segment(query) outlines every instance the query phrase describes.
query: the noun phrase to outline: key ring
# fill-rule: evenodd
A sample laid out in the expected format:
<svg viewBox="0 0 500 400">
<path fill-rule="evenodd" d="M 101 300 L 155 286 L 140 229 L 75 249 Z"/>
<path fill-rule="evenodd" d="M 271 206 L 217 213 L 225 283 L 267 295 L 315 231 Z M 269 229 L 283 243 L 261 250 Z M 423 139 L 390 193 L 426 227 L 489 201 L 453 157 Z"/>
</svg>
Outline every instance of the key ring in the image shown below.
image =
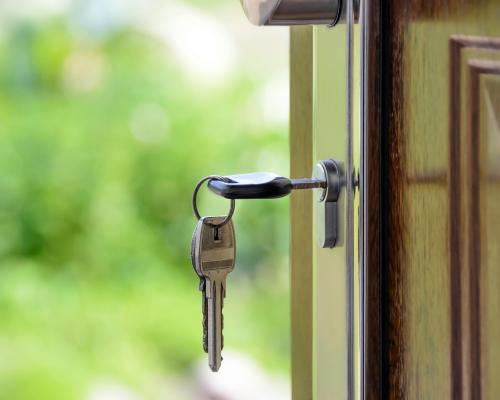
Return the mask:
<svg viewBox="0 0 500 400">
<path fill-rule="evenodd" d="M 198 182 L 193 192 L 192 199 L 192 205 L 195 216 L 199 220 L 202 218 L 198 210 L 197 203 L 197 195 L 199 190 L 203 184 L 207 181 L 214 180 L 218 180 L 226 182 L 230 182 L 230 179 L 222 176 L 214 175 L 209 175 Z M 225 219 L 220 223 L 216 224 L 209 222 L 204 222 L 205 224 L 215 228 L 220 227 L 224 225 L 230 221 L 234 213 L 235 207 L 235 200 L 231 199 L 230 207 L 229 212 Z"/>
</svg>

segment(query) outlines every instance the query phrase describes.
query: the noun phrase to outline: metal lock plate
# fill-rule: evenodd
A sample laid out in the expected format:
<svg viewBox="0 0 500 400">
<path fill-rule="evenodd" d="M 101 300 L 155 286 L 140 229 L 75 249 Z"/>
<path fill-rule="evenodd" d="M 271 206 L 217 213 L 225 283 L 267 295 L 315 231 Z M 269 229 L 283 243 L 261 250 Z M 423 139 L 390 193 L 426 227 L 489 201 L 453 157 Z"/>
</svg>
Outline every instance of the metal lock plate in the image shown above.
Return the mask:
<svg viewBox="0 0 500 400">
<path fill-rule="evenodd" d="M 339 196 L 342 185 L 342 179 L 343 175 L 341 165 L 335 161 L 330 159 L 319 161 L 316 165 L 313 172 L 313 179 L 326 181 L 326 188 L 315 189 L 316 203 L 316 235 L 319 246 L 323 248 L 333 248 L 339 241 L 339 217 L 338 204 Z"/>
</svg>

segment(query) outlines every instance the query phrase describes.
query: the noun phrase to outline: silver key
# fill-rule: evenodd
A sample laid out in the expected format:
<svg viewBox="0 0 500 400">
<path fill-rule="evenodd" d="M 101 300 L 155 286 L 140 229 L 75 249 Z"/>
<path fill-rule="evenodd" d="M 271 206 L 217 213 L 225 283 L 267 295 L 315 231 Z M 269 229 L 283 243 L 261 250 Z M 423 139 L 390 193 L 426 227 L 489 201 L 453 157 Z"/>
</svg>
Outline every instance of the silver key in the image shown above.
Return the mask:
<svg viewBox="0 0 500 400">
<path fill-rule="evenodd" d="M 195 248 L 197 248 L 200 238 L 201 229 L 203 225 L 203 222 L 200 218 L 193 234 L 192 242 L 191 247 L 191 259 L 193 268 L 199 278 L 199 291 L 201 292 L 202 302 L 202 328 L 203 332 L 202 347 L 205 353 L 208 353 L 208 306 L 206 298 L 206 279 L 198 270 L 196 263 L 197 263 L 195 255 Z"/>
<path fill-rule="evenodd" d="M 221 353 L 223 345 L 223 337 L 222 333 L 223 325 L 223 318 L 222 314 L 223 302 L 226 292 L 226 276 L 234 269 L 235 261 L 235 236 L 233 224 L 231 220 L 222 226 L 218 227 L 209 226 L 209 224 L 220 224 L 224 219 L 224 217 L 205 217 L 200 220 L 202 224 L 193 250 L 195 267 L 199 273 L 205 277 L 205 292 L 208 305 L 207 309 L 208 317 L 208 344 L 209 366 L 215 372 L 219 370 L 222 360 Z"/>
</svg>

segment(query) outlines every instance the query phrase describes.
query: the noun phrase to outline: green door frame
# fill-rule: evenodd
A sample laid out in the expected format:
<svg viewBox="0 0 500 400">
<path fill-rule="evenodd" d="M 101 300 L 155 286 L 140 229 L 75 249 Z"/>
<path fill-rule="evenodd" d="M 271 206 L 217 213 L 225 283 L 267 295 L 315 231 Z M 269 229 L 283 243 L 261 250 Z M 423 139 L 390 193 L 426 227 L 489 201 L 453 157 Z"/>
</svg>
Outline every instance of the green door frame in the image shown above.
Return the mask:
<svg viewBox="0 0 500 400">
<path fill-rule="evenodd" d="M 342 189 L 339 204 L 339 230 L 341 237 L 338 247 L 331 249 L 319 249 L 315 240 L 314 201 L 312 192 L 293 193 L 291 200 L 291 208 L 292 368 L 292 398 L 299 400 L 310 399 L 321 400 L 358 398 L 361 379 L 359 357 L 360 320 L 358 238 L 356 233 L 347 247 L 347 229 L 348 211 L 347 189 Z M 347 157 L 347 114 L 346 81 L 347 73 L 347 24 L 330 29 L 323 27 L 291 27 L 290 48 L 290 79 L 291 97 L 290 144 L 291 176 L 295 178 L 310 176 L 313 165 L 320 159 L 333 158 L 345 164 Z M 355 118 L 353 139 L 355 171 L 359 172 L 360 162 L 359 118 Z M 359 78 L 354 80 L 354 115 L 359 115 Z M 359 195 L 353 202 L 356 217 L 352 219 L 354 232 L 358 232 Z M 354 265 L 349 268 L 348 253 L 353 253 Z M 356 38 L 354 47 L 359 61 L 359 42 Z M 357 61 L 354 76 L 360 77 Z"/>
</svg>

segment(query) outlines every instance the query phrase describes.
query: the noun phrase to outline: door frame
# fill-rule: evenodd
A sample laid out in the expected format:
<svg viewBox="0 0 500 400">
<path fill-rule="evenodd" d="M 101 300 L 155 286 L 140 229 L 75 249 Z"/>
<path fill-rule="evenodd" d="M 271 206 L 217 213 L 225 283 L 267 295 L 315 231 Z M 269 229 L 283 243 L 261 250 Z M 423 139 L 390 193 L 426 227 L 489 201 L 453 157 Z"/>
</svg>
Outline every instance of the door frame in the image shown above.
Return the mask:
<svg viewBox="0 0 500 400">
<path fill-rule="evenodd" d="M 381 56 L 383 50 L 379 46 L 382 31 L 383 19 L 388 17 L 377 1 L 362 1 L 359 20 L 360 30 L 360 121 L 359 238 L 359 347 L 357 351 L 360 392 L 355 396 L 364 399 L 383 399 L 383 377 L 389 377 L 383 373 L 387 359 L 382 357 L 388 347 L 383 341 L 383 330 L 386 326 L 387 312 L 383 307 L 387 304 L 384 284 L 387 280 L 382 267 L 387 256 L 381 239 L 388 226 L 383 224 L 382 205 L 387 203 L 388 184 L 383 180 L 383 170 L 387 168 L 384 150 L 387 146 L 382 135 L 382 99 L 383 82 Z M 293 193 L 290 204 L 291 230 L 291 255 L 292 394 L 294 400 L 314 399 L 314 317 L 314 270 L 315 244 L 309 239 L 314 235 L 313 212 L 313 197 L 309 190 Z M 313 26 L 303 26 L 290 28 L 290 175 L 295 178 L 309 176 L 314 160 L 313 116 L 314 104 L 314 59 Z"/>
<path fill-rule="evenodd" d="M 291 195 L 290 206 L 290 218 L 291 224 L 290 239 L 291 279 L 291 363 L 292 399 L 313 400 L 313 264 L 314 251 L 312 239 L 313 233 L 313 196 L 311 191 L 296 191 Z M 309 26 L 290 27 L 290 177 L 297 178 L 310 176 L 313 161 L 313 28 Z"/>
</svg>

